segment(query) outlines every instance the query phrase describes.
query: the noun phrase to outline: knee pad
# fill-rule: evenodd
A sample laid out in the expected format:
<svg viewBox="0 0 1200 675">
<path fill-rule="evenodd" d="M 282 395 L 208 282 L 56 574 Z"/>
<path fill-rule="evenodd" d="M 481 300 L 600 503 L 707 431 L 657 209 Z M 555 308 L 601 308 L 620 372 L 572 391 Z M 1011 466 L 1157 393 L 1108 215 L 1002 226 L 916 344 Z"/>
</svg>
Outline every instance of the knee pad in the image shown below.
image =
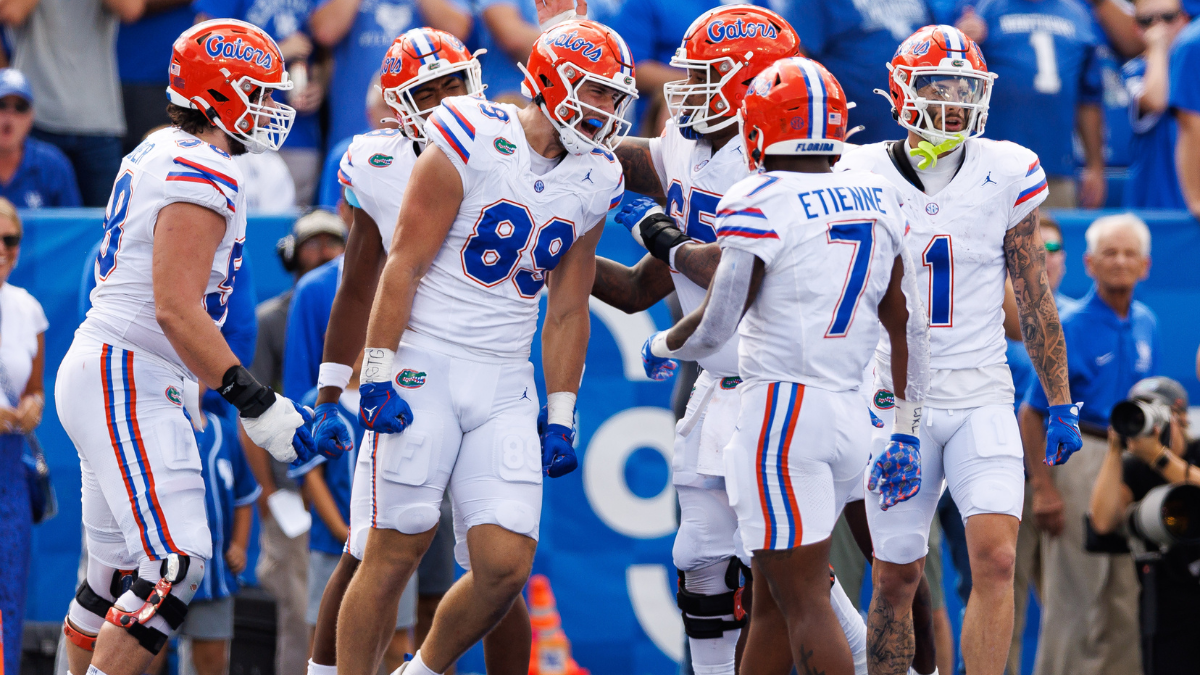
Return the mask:
<svg viewBox="0 0 1200 675">
<path fill-rule="evenodd" d="M 677 605 L 682 613 L 685 631 L 688 637 L 698 639 L 720 639 L 726 631 L 740 629 L 746 624 L 747 616 L 742 604 L 743 580 L 750 572 L 737 557 L 731 557 L 727 561 L 694 571 L 678 571 Z"/>
<path fill-rule="evenodd" d="M 108 622 L 125 629 L 148 651 L 156 655 L 167 641 L 169 635 L 183 624 L 188 611 L 188 605 L 204 575 L 205 559 L 184 554 L 172 554 L 159 561 L 146 561 L 142 565 L 137 578 L 129 589 L 115 601 L 105 617 Z"/>
<path fill-rule="evenodd" d="M 67 620 L 64 621 L 63 635 L 74 644 L 87 651 L 94 651 L 96 638 L 115 599 L 127 591 L 137 578 L 137 570 L 121 570 L 102 563 L 95 558 L 89 556 L 86 578 L 80 585 L 74 598 L 70 603 Z"/>
</svg>

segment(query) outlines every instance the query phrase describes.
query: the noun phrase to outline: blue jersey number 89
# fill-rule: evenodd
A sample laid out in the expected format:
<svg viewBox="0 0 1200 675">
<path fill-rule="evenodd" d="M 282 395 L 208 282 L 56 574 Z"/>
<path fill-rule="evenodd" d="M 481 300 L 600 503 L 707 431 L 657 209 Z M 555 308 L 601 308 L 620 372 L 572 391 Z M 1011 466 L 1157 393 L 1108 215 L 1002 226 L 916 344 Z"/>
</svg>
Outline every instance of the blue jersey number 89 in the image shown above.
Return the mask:
<svg viewBox="0 0 1200 675">
<path fill-rule="evenodd" d="M 468 276 L 485 287 L 492 287 L 512 278 L 521 297 L 534 298 L 545 284 L 545 273 L 555 268 L 575 240 L 574 226 L 569 222 L 558 218 L 552 219 L 539 228 L 535 228 L 532 216 L 526 207 L 506 200 L 502 200 L 485 208 L 461 251 L 462 266 Z M 533 267 L 518 267 L 522 255 L 530 243 L 531 239 L 535 240 L 532 255 Z"/>
</svg>

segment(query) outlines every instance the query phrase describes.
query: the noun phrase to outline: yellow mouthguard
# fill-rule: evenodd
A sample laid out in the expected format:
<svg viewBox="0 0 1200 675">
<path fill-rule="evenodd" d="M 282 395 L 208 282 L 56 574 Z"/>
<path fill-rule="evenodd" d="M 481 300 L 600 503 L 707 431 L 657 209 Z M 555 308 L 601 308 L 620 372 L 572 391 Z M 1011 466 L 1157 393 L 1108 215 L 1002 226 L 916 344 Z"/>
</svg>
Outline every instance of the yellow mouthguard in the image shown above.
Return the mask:
<svg viewBox="0 0 1200 675">
<path fill-rule="evenodd" d="M 936 146 L 925 140 L 921 140 L 917 147 L 909 150 L 911 156 L 920 158 L 918 168 L 922 170 L 929 169 L 935 167 L 937 163 L 939 155 L 953 149 L 965 141 L 965 135 L 961 134 L 946 140 Z"/>
</svg>

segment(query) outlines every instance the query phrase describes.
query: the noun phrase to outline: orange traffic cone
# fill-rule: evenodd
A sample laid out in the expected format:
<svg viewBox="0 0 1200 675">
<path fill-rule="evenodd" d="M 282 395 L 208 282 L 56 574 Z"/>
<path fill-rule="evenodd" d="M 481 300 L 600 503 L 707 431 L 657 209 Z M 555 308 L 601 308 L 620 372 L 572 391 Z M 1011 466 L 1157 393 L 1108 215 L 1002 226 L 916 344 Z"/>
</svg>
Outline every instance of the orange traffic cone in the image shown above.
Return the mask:
<svg viewBox="0 0 1200 675">
<path fill-rule="evenodd" d="M 529 610 L 532 633 L 532 645 L 529 671 L 529 675 L 589 675 L 589 671 L 581 667 L 571 658 L 569 641 L 561 627 L 561 618 L 556 607 L 556 602 L 548 578 L 543 575 L 534 575 L 529 582 Z"/>
</svg>

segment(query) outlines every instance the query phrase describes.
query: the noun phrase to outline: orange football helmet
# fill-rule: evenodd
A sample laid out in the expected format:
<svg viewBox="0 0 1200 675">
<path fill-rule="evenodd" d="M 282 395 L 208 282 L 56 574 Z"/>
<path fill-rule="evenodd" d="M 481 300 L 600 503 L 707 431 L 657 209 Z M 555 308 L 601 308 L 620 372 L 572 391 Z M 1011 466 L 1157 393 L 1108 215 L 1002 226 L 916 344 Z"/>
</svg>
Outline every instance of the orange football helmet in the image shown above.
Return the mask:
<svg viewBox="0 0 1200 675">
<path fill-rule="evenodd" d="M 609 150 L 615 148 L 629 131 L 632 124 L 623 118 L 626 110 L 637 95 L 633 57 L 623 39 L 610 28 L 590 20 L 569 20 L 549 28 L 534 44 L 527 67 L 522 67 L 525 77 L 521 92 L 534 100 L 558 131 L 564 147 L 573 154 L 583 154 L 598 148 Z M 587 82 L 592 82 L 615 91 L 620 95 L 611 113 L 584 103 L 578 97 L 579 87 Z M 581 126 L 595 132 L 590 135 L 580 130 Z"/>
<path fill-rule="evenodd" d="M 818 62 L 804 57 L 791 57 L 774 62 L 751 81 L 740 106 L 741 128 L 747 162 L 750 172 L 758 171 L 767 155 L 842 155 L 848 121 L 848 106 L 843 89 L 835 77 Z"/>
<path fill-rule="evenodd" d="M 963 135 L 968 138 L 983 135 L 993 82 L 997 75 L 988 71 L 981 49 L 973 40 L 956 28 L 946 25 L 932 25 L 921 28 L 900 45 L 888 66 L 890 92 L 875 91 L 889 98 L 894 116 L 901 125 L 935 144 Z M 958 129 L 946 130 L 947 111 L 956 107 L 965 113 Z M 940 129 L 935 124 L 935 116 L 943 122 Z"/>
<path fill-rule="evenodd" d="M 703 83 L 693 83 L 686 79 L 667 83 L 663 86 L 667 105 L 684 135 L 693 138 L 703 133 L 715 132 L 736 123 L 740 104 L 750 80 L 765 68 L 779 59 L 799 55 L 800 39 L 788 22 L 771 10 L 750 5 L 731 5 L 716 8 L 704 13 L 691 24 L 669 65 L 686 70 L 700 70 L 705 74 Z M 699 103 L 688 104 L 687 99 L 693 96 L 703 97 Z"/>
<path fill-rule="evenodd" d="M 423 110 L 418 108 L 412 93 L 423 84 L 451 74 L 463 73 L 468 95 L 482 96 L 484 88 L 481 77 L 481 67 L 477 57 L 487 50 L 480 50 L 473 54 L 455 36 L 440 30 L 423 27 L 410 30 L 396 38 L 387 52 L 382 63 L 380 85 L 385 103 L 395 112 L 403 134 L 414 141 L 425 142 L 423 127 L 425 117 L 436 105 Z"/>
<path fill-rule="evenodd" d="M 169 101 L 182 107 L 200 110 L 212 124 L 243 143 L 250 152 L 259 153 L 265 150 L 278 150 L 288 135 L 295 116 L 295 109 L 271 99 L 273 90 L 286 91 L 292 88 L 278 47 L 273 39 L 262 29 L 249 23 L 231 19 L 216 19 L 193 25 L 174 42 L 167 91 Z"/>
</svg>

